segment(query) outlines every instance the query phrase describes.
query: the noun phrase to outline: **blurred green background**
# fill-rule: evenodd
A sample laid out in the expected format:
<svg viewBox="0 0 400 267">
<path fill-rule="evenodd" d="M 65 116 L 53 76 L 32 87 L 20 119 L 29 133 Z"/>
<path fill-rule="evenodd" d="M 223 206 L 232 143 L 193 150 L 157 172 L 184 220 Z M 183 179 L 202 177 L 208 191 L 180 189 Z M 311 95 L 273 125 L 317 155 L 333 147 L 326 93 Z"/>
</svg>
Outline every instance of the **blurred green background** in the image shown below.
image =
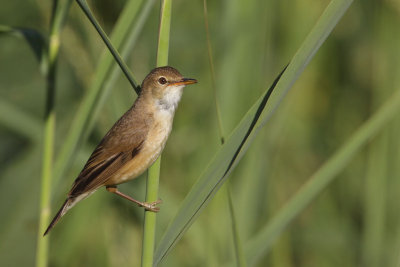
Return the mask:
<svg viewBox="0 0 400 267">
<path fill-rule="evenodd" d="M 272 119 L 259 134 L 245 156 L 229 178 L 240 236 L 243 243 L 251 239 L 318 168 L 400 85 L 400 2 L 393 0 L 379 1 L 355 1 L 277 110 Z M 400 126 L 399 116 L 364 148 L 339 177 L 289 227 L 257 266 L 400 266 L 400 218 L 398 206 L 400 199 Z M 46 91 L 45 82 L 33 52 L 24 40 L 10 35 L 0 34 L 0 261 L 2 266 L 33 266 L 35 261 L 42 153 L 42 133 Z M 216 78 L 217 100 L 220 105 L 224 132 L 227 137 L 251 106 L 289 61 L 330 1 L 305 1 L 225 0 L 208 2 L 209 24 Z M 199 79 L 199 84 L 186 90 L 175 117 L 174 128 L 163 154 L 161 173 L 160 196 L 164 202 L 158 217 L 158 237 L 162 234 L 188 191 L 205 168 L 219 146 L 219 136 L 209 64 L 202 1 L 175 0 L 173 4 L 169 62 L 185 76 Z M 68 213 L 50 234 L 50 266 L 136 266 L 140 264 L 143 210 L 104 191 L 100 190 Z M 94 69 L 105 46 L 77 5 L 73 2 L 62 36 L 56 83 L 56 155 L 64 140 L 81 100 L 92 81 Z M 234 258 L 233 240 L 227 200 L 224 187 L 162 264 L 162 266 L 227 266 Z M 52 186 L 52 216 L 62 203 L 72 183 L 101 137 L 134 101 L 136 95 L 122 74 L 101 109 L 88 141 L 81 144 L 63 178 Z M 0 24 L 16 27 L 31 27 L 47 35 L 52 3 L 39 1 L 4 1 L 0 10 Z M 140 82 L 155 65 L 160 5 L 157 1 L 126 63 Z M 102 26 L 110 33 L 126 1 L 99 1 L 89 2 Z M 121 191 L 144 200 L 145 176 L 120 186 Z"/>
</svg>

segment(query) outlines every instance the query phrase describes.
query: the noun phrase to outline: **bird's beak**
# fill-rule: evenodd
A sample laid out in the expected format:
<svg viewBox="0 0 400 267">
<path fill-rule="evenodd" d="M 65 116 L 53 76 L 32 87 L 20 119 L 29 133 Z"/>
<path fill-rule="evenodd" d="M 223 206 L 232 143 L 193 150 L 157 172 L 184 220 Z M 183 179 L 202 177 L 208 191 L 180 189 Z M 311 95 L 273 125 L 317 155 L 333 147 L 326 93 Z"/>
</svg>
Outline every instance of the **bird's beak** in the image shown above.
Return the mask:
<svg viewBox="0 0 400 267">
<path fill-rule="evenodd" d="M 170 83 L 169 86 L 173 86 L 186 85 L 193 84 L 197 83 L 197 80 L 195 79 L 188 78 L 184 78 L 179 81 Z"/>
</svg>

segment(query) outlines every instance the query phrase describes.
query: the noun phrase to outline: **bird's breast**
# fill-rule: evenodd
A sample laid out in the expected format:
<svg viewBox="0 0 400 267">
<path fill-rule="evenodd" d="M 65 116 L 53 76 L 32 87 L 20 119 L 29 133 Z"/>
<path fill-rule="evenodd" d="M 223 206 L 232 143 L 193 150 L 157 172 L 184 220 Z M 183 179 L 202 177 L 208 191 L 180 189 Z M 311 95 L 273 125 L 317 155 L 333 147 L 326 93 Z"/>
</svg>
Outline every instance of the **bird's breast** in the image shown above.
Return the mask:
<svg viewBox="0 0 400 267">
<path fill-rule="evenodd" d="M 167 140 L 172 128 L 173 115 L 163 114 L 159 114 L 155 119 L 149 131 L 140 151 L 135 157 L 124 165 L 121 170 L 116 176 L 109 180 L 108 184 L 111 185 L 120 184 L 135 178 L 140 175 L 152 165 L 159 156 L 164 148 Z"/>
<path fill-rule="evenodd" d="M 149 163 L 146 169 L 156 160 L 161 153 L 164 148 L 172 128 L 173 115 L 167 116 L 169 115 L 163 115 L 154 120 L 153 127 L 149 131 L 145 142 L 142 149 L 144 153 L 148 154 Z"/>
</svg>

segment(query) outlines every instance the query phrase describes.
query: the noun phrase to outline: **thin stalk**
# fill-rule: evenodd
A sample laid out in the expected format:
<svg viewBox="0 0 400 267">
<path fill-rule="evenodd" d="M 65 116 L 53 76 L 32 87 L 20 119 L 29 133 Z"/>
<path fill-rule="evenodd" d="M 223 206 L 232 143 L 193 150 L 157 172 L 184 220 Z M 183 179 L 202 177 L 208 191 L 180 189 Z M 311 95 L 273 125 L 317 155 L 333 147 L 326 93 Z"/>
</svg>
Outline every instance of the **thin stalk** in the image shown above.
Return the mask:
<svg viewBox="0 0 400 267">
<path fill-rule="evenodd" d="M 237 222 L 234 210 L 234 206 L 232 198 L 232 194 L 231 191 L 229 182 L 226 186 L 226 193 L 228 200 L 231 219 L 233 237 L 234 241 L 235 254 L 236 260 L 236 266 L 241 267 L 247 267 L 246 260 L 243 248 L 243 244 L 241 241 L 237 224 Z"/>
<path fill-rule="evenodd" d="M 39 224 L 37 236 L 36 267 L 43 267 L 48 265 L 48 255 L 49 239 L 43 237 L 43 234 L 49 221 L 50 211 L 50 196 L 52 169 L 53 162 L 54 144 L 55 120 L 56 120 L 54 110 L 52 110 L 46 117 L 44 132 L 43 154 L 42 169 L 41 189 L 40 200 L 40 205 Z"/>
<path fill-rule="evenodd" d="M 208 16 L 207 5 L 207 1 L 203 0 L 204 14 L 204 18 L 206 35 L 208 52 L 208 56 L 210 67 L 211 78 L 212 86 L 214 94 L 214 98 L 216 110 L 217 118 L 217 122 L 220 136 L 221 144 L 224 144 L 225 139 L 224 134 L 224 132 L 222 122 L 222 118 L 220 108 L 217 99 L 217 92 L 216 87 L 215 72 L 213 60 L 213 56 L 211 43 L 209 31 Z"/>
<path fill-rule="evenodd" d="M 55 106 L 54 102 L 55 98 L 55 82 L 56 64 L 59 52 L 60 40 L 60 32 L 63 25 L 72 1 L 73 0 L 66 0 L 62 1 L 53 1 L 54 5 L 52 17 L 47 55 L 44 55 L 44 58 L 42 67 L 47 80 L 47 90 L 45 114 L 43 153 L 41 186 L 39 223 L 37 241 L 36 266 L 41 267 L 48 265 L 48 255 L 49 239 L 42 236 L 49 222 L 50 210 L 50 198 L 51 182 L 53 166 L 54 142 L 56 118 L 55 113 Z"/>
<path fill-rule="evenodd" d="M 170 35 L 171 12 L 172 0 L 162 0 L 161 3 L 160 19 L 158 43 L 157 56 L 157 66 L 164 66 L 168 64 L 169 41 Z M 142 249 L 142 267 L 152 267 L 153 263 L 155 243 L 156 223 L 156 213 L 148 211 L 145 211 L 144 220 L 143 240 Z M 148 172 L 146 192 L 146 202 L 153 202 L 158 200 L 159 183 L 161 155 L 149 169 Z"/>
<path fill-rule="evenodd" d="M 149 211 L 145 211 L 144 220 L 144 225 L 142 245 L 142 267 L 149 267 L 153 266 L 153 261 L 155 241 L 156 223 L 156 213 Z M 148 176 L 146 182 L 146 202 L 153 202 L 158 199 L 159 183 L 160 166 L 161 162 L 161 157 L 159 157 L 153 165 L 149 168 L 148 172 Z"/>
<path fill-rule="evenodd" d="M 363 225 L 363 237 L 361 253 L 362 259 L 361 264 L 366 267 L 376 267 L 386 265 L 384 257 L 386 220 L 388 211 L 387 204 L 389 192 L 388 182 L 390 175 L 390 146 L 393 146 L 393 141 L 389 140 L 390 134 L 389 129 L 381 133 L 379 137 L 370 145 L 368 150 L 366 172 L 364 182 L 364 190 Z M 371 103 L 373 107 L 379 105 L 388 94 L 388 90 L 393 81 L 386 78 L 385 71 L 378 67 L 381 65 L 382 59 L 381 54 L 377 52 L 386 49 L 385 41 L 382 41 L 384 36 L 383 25 L 385 25 L 381 18 L 383 6 L 381 2 L 371 3 L 369 16 L 370 20 L 370 27 L 369 36 L 372 46 L 371 52 L 368 56 L 371 61 L 371 75 L 366 79 L 369 79 L 368 83 L 371 87 Z"/>
<path fill-rule="evenodd" d="M 99 24 L 96 19 L 92 14 L 91 10 L 86 1 L 87 0 L 76 0 L 78 4 L 97 31 L 101 37 L 111 53 L 119 65 L 126 76 L 132 87 L 138 95 L 140 91 L 140 90 L 138 85 L 129 68 L 126 64 L 122 59 L 118 52 L 111 43 L 111 41 L 106 34 Z"/>
<path fill-rule="evenodd" d="M 222 118 L 220 109 L 217 98 L 217 94 L 214 63 L 212 50 L 211 41 L 209 30 L 208 17 L 207 4 L 207 0 L 203 0 L 204 19 L 207 43 L 208 53 L 212 85 L 214 96 L 214 101 L 216 110 L 217 120 L 220 138 L 221 145 L 223 145 L 225 141 L 224 132 L 222 122 Z M 230 182 L 229 180 L 226 186 L 225 184 L 226 189 L 225 192 L 227 199 L 229 207 L 229 211 L 231 222 L 234 246 L 234 251 L 236 259 L 236 265 L 240 267 L 246 267 L 246 261 L 242 243 L 240 240 L 240 236 L 236 218 L 235 214 L 233 201 L 231 195 Z"/>
<path fill-rule="evenodd" d="M 172 4 L 172 0 L 161 0 L 160 22 L 159 27 L 158 45 L 157 54 L 157 66 L 164 66 L 168 64 L 169 41 L 170 37 L 171 10 Z"/>
</svg>

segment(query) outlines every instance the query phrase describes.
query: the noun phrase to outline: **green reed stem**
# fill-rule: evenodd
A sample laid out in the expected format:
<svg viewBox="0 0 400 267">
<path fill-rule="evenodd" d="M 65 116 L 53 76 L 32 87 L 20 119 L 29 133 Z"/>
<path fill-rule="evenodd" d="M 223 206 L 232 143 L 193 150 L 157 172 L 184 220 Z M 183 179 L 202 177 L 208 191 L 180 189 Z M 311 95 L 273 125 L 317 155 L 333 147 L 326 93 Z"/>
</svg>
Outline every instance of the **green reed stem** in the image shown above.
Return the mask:
<svg viewBox="0 0 400 267">
<path fill-rule="evenodd" d="M 72 1 L 72 0 L 54 1 L 55 8 L 53 10 L 47 54 L 43 55 L 42 66 L 47 82 L 47 90 L 45 114 L 43 153 L 41 187 L 39 218 L 39 223 L 37 239 L 36 266 L 39 267 L 43 267 L 48 265 L 48 255 L 49 239 L 42 236 L 49 222 L 50 214 L 50 198 L 51 182 L 53 167 L 53 162 L 56 118 L 55 111 L 55 84 L 56 64 L 59 52 L 60 42 L 60 32 L 63 25 Z"/>
<path fill-rule="evenodd" d="M 164 66 L 168 64 L 168 56 L 169 46 L 170 30 L 171 14 L 172 0 L 162 0 L 161 3 L 160 19 L 158 43 L 157 58 L 157 66 Z M 142 267 L 152 267 L 153 263 L 155 243 L 156 223 L 156 213 L 148 211 L 145 211 L 143 236 L 142 253 Z M 149 169 L 148 172 L 146 192 L 146 202 L 153 202 L 158 200 L 159 183 L 161 155 Z"/>
<path fill-rule="evenodd" d="M 229 183 L 225 185 L 226 189 L 226 193 L 229 206 L 229 211 L 231 218 L 232 230 L 234 246 L 236 261 L 236 266 L 241 267 L 245 267 L 247 266 L 246 261 L 245 252 L 244 254 L 243 244 L 241 241 L 235 213 L 234 205 L 231 192 L 230 183 Z"/>
</svg>

